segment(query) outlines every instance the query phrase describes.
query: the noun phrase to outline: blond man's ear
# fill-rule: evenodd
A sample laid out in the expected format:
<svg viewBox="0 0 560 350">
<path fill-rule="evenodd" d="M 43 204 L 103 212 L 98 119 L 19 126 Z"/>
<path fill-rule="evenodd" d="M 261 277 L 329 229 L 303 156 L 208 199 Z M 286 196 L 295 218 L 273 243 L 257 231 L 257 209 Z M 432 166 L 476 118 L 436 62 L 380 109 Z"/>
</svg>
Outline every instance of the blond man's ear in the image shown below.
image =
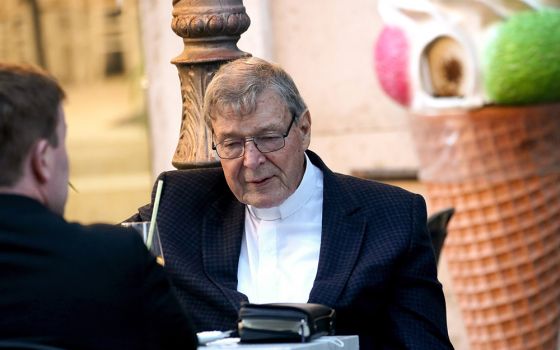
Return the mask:
<svg viewBox="0 0 560 350">
<path fill-rule="evenodd" d="M 37 182 L 43 184 L 47 182 L 51 178 L 52 174 L 52 169 L 53 157 L 52 148 L 47 139 L 41 139 L 34 143 L 31 150 L 30 155 L 30 160 L 31 171 Z"/>
</svg>

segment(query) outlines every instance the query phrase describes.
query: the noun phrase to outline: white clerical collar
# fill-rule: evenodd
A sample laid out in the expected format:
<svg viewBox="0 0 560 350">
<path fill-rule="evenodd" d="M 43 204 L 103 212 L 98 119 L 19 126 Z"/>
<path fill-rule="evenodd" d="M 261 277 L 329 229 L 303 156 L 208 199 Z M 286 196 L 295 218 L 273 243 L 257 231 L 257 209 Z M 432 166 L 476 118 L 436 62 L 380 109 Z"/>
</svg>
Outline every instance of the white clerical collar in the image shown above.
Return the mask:
<svg viewBox="0 0 560 350">
<path fill-rule="evenodd" d="M 320 171 L 316 166 L 312 164 L 307 155 L 305 153 L 306 168 L 301 182 L 295 192 L 282 203 L 278 206 L 269 208 L 257 208 L 251 205 L 247 205 L 250 214 L 261 220 L 270 221 L 286 218 L 293 214 L 304 206 L 309 201 L 315 190 L 315 185 Z"/>
</svg>

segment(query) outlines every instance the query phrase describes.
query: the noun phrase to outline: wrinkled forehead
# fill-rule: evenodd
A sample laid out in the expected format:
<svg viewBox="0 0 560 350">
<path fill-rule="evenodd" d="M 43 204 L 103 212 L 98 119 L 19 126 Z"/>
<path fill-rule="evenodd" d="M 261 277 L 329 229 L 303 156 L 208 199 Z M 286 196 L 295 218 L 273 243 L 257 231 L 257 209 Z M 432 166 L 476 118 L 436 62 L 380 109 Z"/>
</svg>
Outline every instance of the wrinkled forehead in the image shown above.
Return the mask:
<svg viewBox="0 0 560 350">
<path fill-rule="evenodd" d="M 244 105 L 229 104 L 220 106 L 220 112 L 214 114 L 214 118 L 211 122 L 213 131 L 217 136 L 238 135 L 249 133 L 254 133 L 277 132 L 284 127 L 288 118 L 289 110 L 285 102 L 281 97 L 274 93 L 269 91 L 260 95 L 255 102 L 244 108 Z"/>
<path fill-rule="evenodd" d="M 216 103 L 211 114 L 213 119 L 228 117 L 234 117 L 243 118 L 248 116 L 252 114 L 256 111 L 257 107 L 257 100 L 251 100 L 249 101 L 245 100 L 239 101 L 220 101 Z"/>
<path fill-rule="evenodd" d="M 268 109 L 279 110 L 287 110 L 288 106 L 286 100 L 274 90 L 269 88 L 258 94 L 247 94 L 239 96 L 226 96 L 216 101 L 211 110 L 211 119 L 215 120 L 219 118 L 230 118 L 243 119 L 253 116 L 258 110 L 261 111 Z"/>
</svg>

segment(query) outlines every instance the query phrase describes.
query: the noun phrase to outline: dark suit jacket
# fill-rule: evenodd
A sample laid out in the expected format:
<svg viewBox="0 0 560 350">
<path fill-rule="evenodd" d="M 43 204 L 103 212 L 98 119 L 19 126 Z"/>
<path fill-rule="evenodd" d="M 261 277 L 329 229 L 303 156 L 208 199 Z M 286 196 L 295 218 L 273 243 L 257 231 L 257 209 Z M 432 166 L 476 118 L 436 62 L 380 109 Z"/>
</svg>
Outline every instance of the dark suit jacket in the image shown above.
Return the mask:
<svg viewBox="0 0 560 350">
<path fill-rule="evenodd" d="M 307 151 L 311 161 L 324 172 L 323 224 L 318 272 L 308 302 L 327 304 L 337 310 L 337 334 L 359 334 L 361 348 L 391 348 L 438 349 L 451 347 L 447 332 L 444 296 L 436 275 L 436 264 L 426 225 L 426 207 L 422 197 L 398 188 L 331 172 L 316 154 Z M 197 331 L 235 328 L 240 303 L 247 301 L 247 297 L 237 291 L 237 270 L 244 225 L 244 205 L 237 201 L 227 186 L 221 168 L 164 172 L 160 177 L 164 183 L 158 214 L 158 227 L 162 237 L 166 266 L 183 304 L 192 314 Z M 149 219 L 152 208 L 145 206 L 130 220 Z"/>
<path fill-rule="evenodd" d="M 171 290 L 170 284 L 162 269 L 148 252 L 136 231 L 108 225 L 83 226 L 69 223 L 31 198 L 13 195 L 0 195 L 0 343 L 21 341 L 54 346 L 69 349 L 196 349 L 196 337 L 192 327 Z"/>
</svg>

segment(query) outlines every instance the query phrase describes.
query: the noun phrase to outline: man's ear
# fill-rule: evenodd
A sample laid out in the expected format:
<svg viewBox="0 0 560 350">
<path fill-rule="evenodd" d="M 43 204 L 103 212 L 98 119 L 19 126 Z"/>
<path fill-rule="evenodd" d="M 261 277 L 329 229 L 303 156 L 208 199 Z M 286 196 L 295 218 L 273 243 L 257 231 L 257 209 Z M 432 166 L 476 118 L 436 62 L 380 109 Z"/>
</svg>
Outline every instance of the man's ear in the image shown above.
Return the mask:
<svg viewBox="0 0 560 350">
<path fill-rule="evenodd" d="M 45 183 L 50 179 L 51 175 L 51 160 L 52 156 L 50 144 L 46 139 L 41 139 L 33 144 L 30 154 L 30 159 L 31 171 L 33 175 L 39 183 Z"/>
<path fill-rule="evenodd" d="M 300 130 L 302 139 L 302 144 L 305 151 L 309 146 L 310 142 L 311 130 L 311 118 L 309 110 L 306 110 L 300 117 L 297 126 L 298 124 L 298 129 Z"/>
</svg>

